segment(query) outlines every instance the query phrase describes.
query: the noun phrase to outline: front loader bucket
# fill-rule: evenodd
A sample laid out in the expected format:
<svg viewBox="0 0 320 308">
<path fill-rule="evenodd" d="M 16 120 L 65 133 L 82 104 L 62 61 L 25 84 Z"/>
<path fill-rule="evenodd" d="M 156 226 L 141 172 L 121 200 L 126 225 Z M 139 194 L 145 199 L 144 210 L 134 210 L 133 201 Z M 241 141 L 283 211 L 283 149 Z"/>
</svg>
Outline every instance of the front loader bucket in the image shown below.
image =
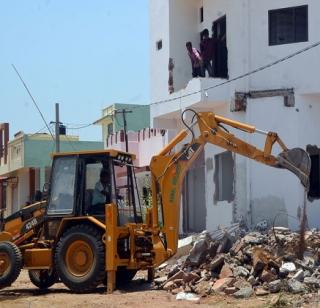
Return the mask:
<svg viewBox="0 0 320 308">
<path fill-rule="evenodd" d="M 296 175 L 300 180 L 302 184 L 307 191 L 309 188 L 309 178 L 311 166 L 311 160 L 309 155 L 306 151 L 301 148 L 294 148 L 282 152 L 277 156 L 278 163 L 277 167 L 287 169 Z"/>
</svg>

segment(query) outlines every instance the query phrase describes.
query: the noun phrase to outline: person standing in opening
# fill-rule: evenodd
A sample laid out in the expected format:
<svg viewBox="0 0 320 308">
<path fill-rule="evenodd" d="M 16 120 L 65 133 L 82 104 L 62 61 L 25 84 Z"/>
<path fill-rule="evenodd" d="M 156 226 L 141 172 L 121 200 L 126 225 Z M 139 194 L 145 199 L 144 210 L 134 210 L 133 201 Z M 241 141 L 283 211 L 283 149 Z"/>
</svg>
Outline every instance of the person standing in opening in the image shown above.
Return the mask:
<svg viewBox="0 0 320 308">
<path fill-rule="evenodd" d="M 187 41 L 186 46 L 191 62 L 192 68 L 192 75 L 194 78 L 197 77 L 203 77 L 202 68 L 202 58 L 200 53 L 197 49 L 192 47 L 192 43 Z"/>
<path fill-rule="evenodd" d="M 110 175 L 107 169 L 102 169 L 100 173 L 100 179 L 96 184 L 93 192 L 92 205 L 94 207 L 97 205 L 103 205 L 103 207 L 106 203 L 110 203 L 111 199 L 111 190 L 110 179 Z"/>
<path fill-rule="evenodd" d="M 200 49 L 203 62 L 203 73 L 205 77 L 205 71 L 208 71 L 209 77 L 213 77 L 213 64 L 212 64 L 214 56 L 214 43 L 213 39 L 209 37 L 209 31 L 208 29 L 204 29 L 202 33 L 202 40 L 200 45 Z"/>
</svg>

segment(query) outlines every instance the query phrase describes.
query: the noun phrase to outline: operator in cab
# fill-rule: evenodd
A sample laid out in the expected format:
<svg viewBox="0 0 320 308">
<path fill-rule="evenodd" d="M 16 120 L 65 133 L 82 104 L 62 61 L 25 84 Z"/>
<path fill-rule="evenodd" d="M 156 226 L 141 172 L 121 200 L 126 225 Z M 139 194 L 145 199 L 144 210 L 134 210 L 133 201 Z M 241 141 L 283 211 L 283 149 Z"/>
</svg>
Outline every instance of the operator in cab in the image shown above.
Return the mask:
<svg viewBox="0 0 320 308">
<path fill-rule="evenodd" d="M 104 205 L 111 202 L 111 182 L 110 173 L 108 169 L 102 169 L 100 173 L 100 179 L 96 184 L 93 193 L 91 212 L 99 214 L 100 213 L 104 213 Z"/>
</svg>

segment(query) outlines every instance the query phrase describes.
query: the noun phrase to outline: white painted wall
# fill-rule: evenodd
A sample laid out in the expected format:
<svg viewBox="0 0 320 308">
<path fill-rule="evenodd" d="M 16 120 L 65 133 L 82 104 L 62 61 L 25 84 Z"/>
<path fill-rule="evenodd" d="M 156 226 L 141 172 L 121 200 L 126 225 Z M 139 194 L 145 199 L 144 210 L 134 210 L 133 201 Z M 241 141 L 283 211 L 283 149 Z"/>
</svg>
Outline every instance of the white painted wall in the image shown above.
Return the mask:
<svg viewBox="0 0 320 308">
<path fill-rule="evenodd" d="M 150 0 L 149 8 L 150 24 L 150 74 L 151 90 L 150 94 L 153 101 L 162 99 L 168 92 L 168 74 L 169 48 L 169 0 L 162 1 L 156 0 Z M 157 50 L 156 46 L 156 42 L 162 39 L 162 50 Z"/>
<path fill-rule="evenodd" d="M 196 45 L 200 32 L 205 28 L 211 29 L 212 22 L 222 16 L 226 15 L 227 26 L 228 68 L 231 79 L 286 56 L 320 40 L 319 26 L 320 22 L 320 0 L 211 0 L 193 1 L 171 0 L 161 1 L 153 0 L 150 8 L 162 10 L 156 12 L 151 10 L 151 50 L 159 33 L 170 42 L 170 47 L 162 53 L 151 52 L 151 101 L 155 102 L 161 99 L 174 99 L 174 100 L 151 106 L 151 116 L 156 127 L 169 128 L 178 130 L 181 111 L 186 108 L 191 107 L 201 111 L 208 110 L 241 121 L 256 125 L 260 129 L 278 132 L 289 148 L 298 146 L 304 148 L 309 144 L 319 146 L 320 84 L 318 76 L 320 69 L 320 46 L 287 61 L 250 76 L 210 90 L 205 90 L 209 87 L 218 85 L 225 80 L 208 78 L 191 79 L 191 66 L 182 41 L 190 40 Z M 242 218 L 249 224 L 254 224 L 262 219 L 268 219 L 269 223 L 282 210 L 288 214 L 296 217 L 298 207 L 302 205 L 303 192 L 298 180 L 289 172 L 268 167 L 238 156 L 235 157 L 235 199 L 232 203 L 223 202 L 213 205 L 214 184 L 213 180 L 214 168 L 206 168 L 205 179 L 206 183 L 207 229 L 215 229 L 219 224 L 228 225 L 234 219 L 233 212 L 238 220 Z M 268 46 L 268 10 L 301 5 L 309 5 L 309 42 L 272 46 Z M 265 90 L 294 87 L 296 107 L 285 107 L 281 97 L 248 100 L 247 112 L 229 112 L 235 91 Z M 320 201 L 316 201 L 308 205 L 309 227 L 320 227 Z M 175 58 L 174 81 L 175 93 L 169 95 L 167 88 L 168 71 L 167 66 L 169 57 Z M 237 132 L 238 136 L 263 148 L 264 139 L 259 135 L 250 136 Z M 276 221 L 296 229 L 298 221 L 282 214 Z M 205 163 L 223 150 L 207 145 L 205 152 Z M 199 9 L 203 4 L 204 10 L 204 23 L 199 22 Z M 180 99 L 179 97 L 199 91 L 200 92 Z M 157 19 L 165 7 L 166 14 Z"/>
</svg>

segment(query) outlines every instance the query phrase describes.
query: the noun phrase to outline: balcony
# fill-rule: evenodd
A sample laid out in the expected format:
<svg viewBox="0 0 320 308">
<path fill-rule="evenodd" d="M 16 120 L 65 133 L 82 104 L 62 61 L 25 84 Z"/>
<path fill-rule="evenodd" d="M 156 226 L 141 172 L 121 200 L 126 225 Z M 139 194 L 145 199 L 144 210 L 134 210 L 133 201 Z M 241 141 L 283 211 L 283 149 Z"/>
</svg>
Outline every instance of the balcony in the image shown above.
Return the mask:
<svg viewBox="0 0 320 308">
<path fill-rule="evenodd" d="M 180 117 L 181 111 L 187 108 L 192 108 L 198 111 L 213 110 L 230 103 L 231 95 L 230 97 L 231 89 L 229 84 L 220 85 L 226 81 L 226 79 L 214 78 L 193 78 L 187 84 L 186 88 L 170 94 L 160 102 L 154 102 L 151 107 L 150 113 L 153 120 L 153 127 L 158 128 L 175 129 L 177 126 L 176 122 Z"/>
</svg>

